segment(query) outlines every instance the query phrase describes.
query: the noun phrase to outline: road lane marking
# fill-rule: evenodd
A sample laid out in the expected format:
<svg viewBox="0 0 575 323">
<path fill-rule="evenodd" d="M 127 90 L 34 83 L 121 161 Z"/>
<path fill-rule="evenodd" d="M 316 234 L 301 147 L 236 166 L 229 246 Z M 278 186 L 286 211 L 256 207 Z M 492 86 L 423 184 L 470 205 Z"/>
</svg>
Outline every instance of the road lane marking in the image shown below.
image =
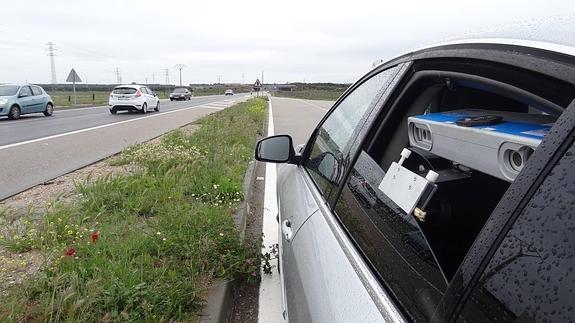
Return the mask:
<svg viewBox="0 0 575 323">
<path fill-rule="evenodd" d="M 276 218 L 278 211 L 276 186 L 277 176 L 277 168 L 276 164 L 270 163 L 266 163 L 264 183 L 264 203 L 262 233 L 263 233 L 263 241 L 262 254 L 270 251 L 269 247 L 278 243 L 278 225 Z M 283 296 L 281 283 L 278 271 L 274 267 L 271 274 L 266 274 L 260 269 L 261 279 L 259 293 L 258 322 L 285 322 L 282 318 L 282 302 Z M 267 137 L 274 135 L 273 113 L 271 100 L 269 100 L 268 123 Z M 272 265 L 279 266 L 279 261 L 276 259 L 271 261 Z"/>
<path fill-rule="evenodd" d="M 108 127 L 116 125 L 123 124 L 136 121 L 168 114 L 189 110 L 195 108 L 220 109 L 224 108 L 201 107 L 203 104 L 196 105 L 180 109 L 157 113 L 150 115 L 132 119 L 106 124 L 78 130 L 63 133 L 35 139 L 20 142 L 6 145 L 0 146 L 0 150 L 2 150 L 19 146 L 33 143 L 48 140 L 65 136 L 72 135 L 85 132 Z"/>
</svg>

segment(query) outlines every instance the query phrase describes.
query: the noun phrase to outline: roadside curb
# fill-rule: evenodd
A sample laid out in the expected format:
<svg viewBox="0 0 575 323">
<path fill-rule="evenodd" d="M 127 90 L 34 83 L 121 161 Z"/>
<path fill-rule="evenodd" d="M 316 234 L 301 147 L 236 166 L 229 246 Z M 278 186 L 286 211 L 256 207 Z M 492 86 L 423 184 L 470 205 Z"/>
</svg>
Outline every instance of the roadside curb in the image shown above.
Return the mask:
<svg viewBox="0 0 575 323">
<path fill-rule="evenodd" d="M 232 290 L 234 282 L 217 279 L 208 291 L 208 295 L 206 301 L 206 305 L 199 317 L 199 323 L 205 323 L 211 322 L 224 323 L 229 322 L 232 314 L 233 296 Z M 257 161 L 253 158 L 249 163 L 244 178 L 243 184 L 244 200 L 237 208 L 233 215 L 234 221 L 239 231 L 240 240 L 243 241 L 245 234 L 247 216 L 250 211 L 250 203 L 253 192 L 250 188 L 252 187 L 256 179 L 256 171 Z M 263 129 L 267 129 L 267 121 L 264 121 Z M 265 135 L 257 138 L 258 140 L 265 136 Z"/>
<path fill-rule="evenodd" d="M 199 322 L 219 322 L 217 323 L 229 322 L 233 303 L 233 296 L 232 292 L 233 286 L 233 281 L 228 281 L 221 279 L 217 279 L 208 291 L 208 295 L 206 301 L 206 305 L 199 317 Z M 240 240 L 243 241 L 245 234 L 246 222 L 247 216 L 250 211 L 250 206 L 249 202 L 251 198 L 252 192 L 250 189 L 255 181 L 255 170 L 257 161 L 251 160 L 246 171 L 243 182 L 244 200 L 237 208 L 233 215 L 234 221 L 239 231 Z"/>
</svg>

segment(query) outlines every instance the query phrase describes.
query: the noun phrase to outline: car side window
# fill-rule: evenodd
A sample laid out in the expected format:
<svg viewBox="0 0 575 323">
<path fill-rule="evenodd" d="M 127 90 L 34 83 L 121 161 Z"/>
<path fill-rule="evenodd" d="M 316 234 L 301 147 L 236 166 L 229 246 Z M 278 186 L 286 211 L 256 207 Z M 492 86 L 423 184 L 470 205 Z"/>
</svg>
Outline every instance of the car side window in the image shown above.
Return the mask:
<svg viewBox="0 0 575 323">
<path fill-rule="evenodd" d="M 20 91 L 20 96 L 32 96 L 32 94 L 30 90 L 30 87 L 28 86 L 23 86 Z"/>
<path fill-rule="evenodd" d="M 575 172 L 572 171 L 575 166 L 575 145 L 572 144 L 534 194 L 502 241 L 486 268 L 464 307 L 460 319 L 469 322 L 484 322 L 488 321 L 507 322 L 564 322 L 573 321 L 575 293 L 575 241 Z"/>
<path fill-rule="evenodd" d="M 148 94 L 153 95 L 154 93 L 150 88 L 146 87 L 146 89 L 148 93 Z"/>
<path fill-rule="evenodd" d="M 141 90 L 140 91 L 145 94 L 149 94 L 146 88 L 147 87 L 143 87 L 139 89 Z"/>
<path fill-rule="evenodd" d="M 338 179 L 343 173 L 343 163 L 344 153 L 354 140 L 354 134 L 360 127 L 370 108 L 379 98 L 385 89 L 391 82 L 399 70 L 399 66 L 395 66 L 379 73 L 364 82 L 347 95 L 325 120 L 316 133 L 316 137 L 311 140 L 312 144 L 311 152 L 304 164 L 319 189 L 327 200 L 333 190 L 338 187 Z"/>
<path fill-rule="evenodd" d="M 36 96 L 42 95 L 43 93 L 42 89 L 40 87 L 36 86 L 31 86 L 33 94 Z"/>
<path fill-rule="evenodd" d="M 428 321 L 447 287 L 446 282 L 427 242 L 418 225 L 417 220 L 392 202 L 378 187 L 386 173 L 365 151 L 361 151 L 335 207 L 335 212 L 354 242 L 360 249 L 371 266 L 393 295 L 414 321 Z"/>
</svg>

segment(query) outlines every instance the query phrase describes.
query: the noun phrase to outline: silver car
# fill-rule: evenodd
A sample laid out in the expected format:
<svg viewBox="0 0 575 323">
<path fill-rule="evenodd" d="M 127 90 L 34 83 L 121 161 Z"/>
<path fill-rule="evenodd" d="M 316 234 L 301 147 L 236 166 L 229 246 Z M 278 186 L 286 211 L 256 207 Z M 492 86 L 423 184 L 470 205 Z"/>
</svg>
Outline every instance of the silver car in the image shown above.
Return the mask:
<svg viewBox="0 0 575 323">
<path fill-rule="evenodd" d="M 507 322 L 574 321 L 575 277 L 575 145 L 575 46 L 515 40 L 480 40 L 455 42 L 413 52 L 379 65 L 350 87 L 336 102 L 317 127 L 301 152 L 295 152 L 290 135 L 269 136 L 258 143 L 255 154 L 257 160 L 279 163 L 277 185 L 280 234 L 280 269 L 286 306 L 283 316 L 293 322 L 465 321 L 470 322 L 502 321 Z"/>
<path fill-rule="evenodd" d="M 42 113 L 46 116 L 50 116 L 53 114 L 54 106 L 52 99 L 40 86 L 32 85 L 2 84 L 4 85 L 0 85 L 0 116 L 6 116 L 11 119 L 19 119 L 21 115 L 33 113 Z"/>
</svg>

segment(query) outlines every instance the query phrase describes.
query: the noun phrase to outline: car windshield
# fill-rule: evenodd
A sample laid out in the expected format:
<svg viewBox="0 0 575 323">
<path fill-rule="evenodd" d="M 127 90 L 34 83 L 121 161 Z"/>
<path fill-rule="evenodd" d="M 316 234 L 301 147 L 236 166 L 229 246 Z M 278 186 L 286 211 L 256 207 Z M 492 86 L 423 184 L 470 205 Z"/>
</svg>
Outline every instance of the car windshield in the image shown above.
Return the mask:
<svg viewBox="0 0 575 323">
<path fill-rule="evenodd" d="M 187 90 L 182 88 L 177 88 L 179 89 L 176 89 L 172 92 L 175 93 L 183 93 L 187 92 Z"/>
<path fill-rule="evenodd" d="M 136 89 L 134 88 L 125 87 L 121 87 L 119 88 L 115 88 L 113 91 L 114 94 L 132 94 L 136 93 Z"/>
<path fill-rule="evenodd" d="M 15 85 L 1 85 L 0 88 L 0 96 L 11 96 L 16 95 L 17 92 L 19 88 L 19 86 Z"/>
</svg>

